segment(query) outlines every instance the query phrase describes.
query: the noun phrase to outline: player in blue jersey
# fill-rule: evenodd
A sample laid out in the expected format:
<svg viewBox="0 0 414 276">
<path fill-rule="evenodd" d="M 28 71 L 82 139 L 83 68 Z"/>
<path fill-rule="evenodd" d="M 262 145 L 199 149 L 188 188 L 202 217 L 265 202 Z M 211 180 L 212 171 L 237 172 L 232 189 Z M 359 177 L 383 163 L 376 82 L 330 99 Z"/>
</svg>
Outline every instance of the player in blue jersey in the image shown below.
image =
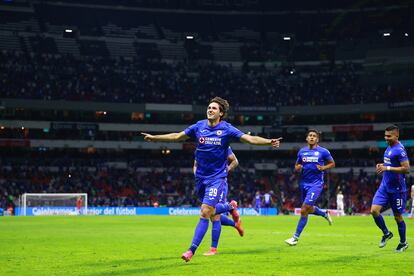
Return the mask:
<svg viewBox="0 0 414 276">
<path fill-rule="evenodd" d="M 285 242 L 291 246 L 297 245 L 300 235 L 307 223 L 309 213 L 325 218 L 331 226 L 332 220 L 328 212 L 324 212 L 315 205 L 315 203 L 319 197 L 323 189 L 323 185 L 324 171 L 335 167 L 335 163 L 329 151 L 326 149 L 318 145 L 320 135 L 318 131 L 312 129 L 308 131 L 306 139 L 308 145 L 299 150 L 295 166 L 295 171 L 301 172 L 301 177 L 300 186 L 302 197 L 301 217 L 300 218 L 295 233 L 292 238 L 285 240 Z"/>
<path fill-rule="evenodd" d="M 408 244 L 406 240 L 406 226 L 402 215 L 405 211 L 406 197 L 407 190 L 406 192 L 405 174 L 410 173 L 410 166 L 406 150 L 402 144 L 398 141 L 399 135 L 399 130 L 397 126 L 393 125 L 386 128 L 384 137 L 388 146 L 384 154 L 384 163 L 380 163 L 376 165 L 376 172 L 379 174 L 383 174 L 383 177 L 380 186 L 374 196 L 371 208 L 371 213 L 377 226 L 381 229 L 384 234 L 379 244 L 380 248 L 384 247 L 388 241 L 394 236 L 387 228 L 384 220 L 381 214 L 381 209 L 390 204 L 396 221 L 398 226 L 400 241 L 396 249 L 396 252 L 403 252 L 408 248 Z"/>
<path fill-rule="evenodd" d="M 279 147 L 281 138 L 273 139 L 268 139 L 243 133 L 232 125 L 223 120 L 229 108 L 228 102 L 220 97 L 215 97 L 210 102 L 207 108 L 207 119 L 199 121 L 197 123 L 178 133 L 172 133 L 160 135 L 152 135 L 147 133 L 143 133 L 145 141 L 185 141 L 191 137 L 196 139 L 197 147 L 195 154 L 195 159 L 197 163 L 196 178 L 196 187 L 200 201 L 202 202 L 199 222 L 196 227 L 193 240 L 189 249 L 180 256 L 187 262 L 190 261 L 193 255 L 203 239 L 208 227 L 210 218 L 214 220 L 215 215 L 233 210 L 235 206 L 228 203 L 223 204 L 219 202 L 221 194 L 227 180 L 227 165 L 228 147 L 232 141 L 238 141 L 255 145 L 271 146 L 274 148 Z"/>
<path fill-rule="evenodd" d="M 253 200 L 254 211 L 255 210 L 258 216 L 259 214 L 260 216 L 260 210 L 262 202 L 261 201 L 262 195 L 261 197 L 260 191 L 256 191 L 255 196 Z"/>
<path fill-rule="evenodd" d="M 241 224 L 241 220 L 239 215 L 235 209 L 231 212 L 233 220 L 229 219 L 225 214 L 220 214 L 211 219 L 212 223 L 212 241 L 210 249 L 202 255 L 206 256 L 211 256 L 217 254 L 217 249 L 219 240 L 221 233 L 221 226 L 231 226 L 235 228 L 238 232 L 241 237 L 244 235 L 244 230 Z M 231 173 L 239 164 L 238 160 L 236 156 L 230 146 L 228 149 L 228 173 Z M 220 200 L 219 202 L 224 204 L 227 202 L 228 186 L 227 184 L 223 189 L 222 195 L 220 196 Z M 193 172 L 196 173 L 197 165 L 197 161 L 194 161 Z M 232 203 L 230 204 L 238 206 L 236 205 L 238 204 Z M 217 216 L 219 216 L 219 220 Z"/>
</svg>

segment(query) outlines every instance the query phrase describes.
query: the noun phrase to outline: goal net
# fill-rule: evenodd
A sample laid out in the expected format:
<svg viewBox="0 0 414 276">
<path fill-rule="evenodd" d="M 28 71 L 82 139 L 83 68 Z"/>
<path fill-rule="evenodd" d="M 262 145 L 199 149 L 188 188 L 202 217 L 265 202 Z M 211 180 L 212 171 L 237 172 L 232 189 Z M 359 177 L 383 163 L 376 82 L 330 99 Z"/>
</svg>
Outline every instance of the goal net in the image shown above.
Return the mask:
<svg viewBox="0 0 414 276">
<path fill-rule="evenodd" d="M 80 215 L 87 214 L 87 193 L 26 193 L 21 196 L 20 201 L 20 210 L 19 214 L 24 216 L 29 215 L 39 216 L 58 215 Z"/>
</svg>

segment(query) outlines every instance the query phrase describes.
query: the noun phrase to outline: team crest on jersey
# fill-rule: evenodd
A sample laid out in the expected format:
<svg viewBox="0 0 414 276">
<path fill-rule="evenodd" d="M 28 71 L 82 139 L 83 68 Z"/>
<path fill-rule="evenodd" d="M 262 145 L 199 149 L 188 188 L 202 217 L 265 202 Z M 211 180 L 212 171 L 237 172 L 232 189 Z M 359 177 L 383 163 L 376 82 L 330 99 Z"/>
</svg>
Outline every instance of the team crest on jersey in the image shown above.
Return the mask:
<svg viewBox="0 0 414 276">
<path fill-rule="evenodd" d="M 216 134 L 219 136 L 223 133 L 222 132 L 221 130 L 217 130 Z"/>
<path fill-rule="evenodd" d="M 200 137 L 199 140 L 200 145 L 201 144 L 205 144 L 205 137 Z"/>
<path fill-rule="evenodd" d="M 314 155 L 317 156 L 319 155 L 319 152 L 315 152 Z"/>
</svg>

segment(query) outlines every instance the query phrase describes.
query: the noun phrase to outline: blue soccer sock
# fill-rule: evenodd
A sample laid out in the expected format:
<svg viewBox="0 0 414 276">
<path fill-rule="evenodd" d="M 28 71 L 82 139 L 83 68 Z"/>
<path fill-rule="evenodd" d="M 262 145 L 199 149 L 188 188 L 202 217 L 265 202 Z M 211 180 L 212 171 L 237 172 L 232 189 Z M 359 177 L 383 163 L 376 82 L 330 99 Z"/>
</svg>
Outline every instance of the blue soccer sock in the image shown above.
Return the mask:
<svg viewBox="0 0 414 276">
<path fill-rule="evenodd" d="M 402 222 L 397 222 L 399 234 L 400 236 L 400 243 L 405 243 L 406 241 L 406 225 L 404 221 L 400 221 Z"/>
<path fill-rule="evenodd" d="M 388 234 L 389 232 L 385 224 L 385 222 L 381 214 L 377 217 L 374 217 L 374 220 L 376 224 L 382 231 L 384 235 Z"/>
<path fill-rule="evenodd" d="M 233 227 L 235 226 L 235 222 L 233 220 L 226 216 L 222 215 L 221 214 L 220 219 L 221 225 L 226 226 L 233 226 Z"/>
<path fill-rule="evenodd" d="M 325 214 L 327 213 L 321 210 L 321 209 L 316 206 L 314 206 L 314 213 L 312 214 L 319 216 L 326 217 L 327 215 Z"/>
<path fill-rule="evenodd" d="M 200 244 L 208 228 L 209 224 L 209 219 L 201 218 L 200 219 L 198 224 L 196 227 L 192 243 L 191 247 L 189 248 L 193 253 L 193 255 Z"/>
<path fill-rule="evenodd" d="M 220 220 L 216 221 L 212 221 L 212 240 L 211 247 L 217 248 L 219 239 L 220 238 L 221 230 L 221 225 Z"/>
<path fill-rule="evenodd" d="M 227 203 L 219 203 L 215 206 L 216 210 L 215 214 L 218 215 L 216 214 L 221 214 L 227 212 L 231 212 L 233 210 L 233 206 L 229 203 L 225 202 Z"/>
<path fill-rule="evenodd" d="M 294 235 L 295 238 L 299 238 L 300 237 L 301 233 L 306 225 L 308 220 L 308 216 L 304 217 L 301 216 L 296 229 L 296 233 Z"/>
</svg>

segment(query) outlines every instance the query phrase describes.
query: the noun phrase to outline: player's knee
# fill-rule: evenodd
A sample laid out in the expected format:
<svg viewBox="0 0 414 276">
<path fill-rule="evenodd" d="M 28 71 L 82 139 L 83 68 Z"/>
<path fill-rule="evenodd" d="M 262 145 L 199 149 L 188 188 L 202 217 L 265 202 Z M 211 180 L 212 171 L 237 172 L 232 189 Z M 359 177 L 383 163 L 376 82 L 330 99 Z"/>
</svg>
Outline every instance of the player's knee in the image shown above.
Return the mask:
<svg viewBox="0 0 414 276">
<path fill-rule="evenodd" d="M 371 209 L 371 215 L 375 217 L 378 217 L 380 215 L 380 211 L 376 209 Z"/>
<path fill-rule="evenodd" d="M 307 207 L 303 206 L 302 205 L 301 212 L 301 216 L 307 216 L 310 212 L 310 208 L 306 206 Z"/>
<path fill-rule="evenodd" d="M 210 219 L 214 213 L 214 208 L 211 207 L 206 205 L 206 206 L 203 205 L 201 209 L 200 215 L 202 215 L 200 216 L 206 219 Z"/>
<path fill-rule="evenodd" d="M 394 218 L 396 221 L 398 223 L 404 220 L 403 219 L 403 218 L 401 214 L 396 214 L 395 213 Z"/>
<path fill-rule="evenodd" d="M 220 220 L 220 215 L 214 215 L 209 219 L 213 222 L 214 221 L 216 221 Z"/>
</svg>

